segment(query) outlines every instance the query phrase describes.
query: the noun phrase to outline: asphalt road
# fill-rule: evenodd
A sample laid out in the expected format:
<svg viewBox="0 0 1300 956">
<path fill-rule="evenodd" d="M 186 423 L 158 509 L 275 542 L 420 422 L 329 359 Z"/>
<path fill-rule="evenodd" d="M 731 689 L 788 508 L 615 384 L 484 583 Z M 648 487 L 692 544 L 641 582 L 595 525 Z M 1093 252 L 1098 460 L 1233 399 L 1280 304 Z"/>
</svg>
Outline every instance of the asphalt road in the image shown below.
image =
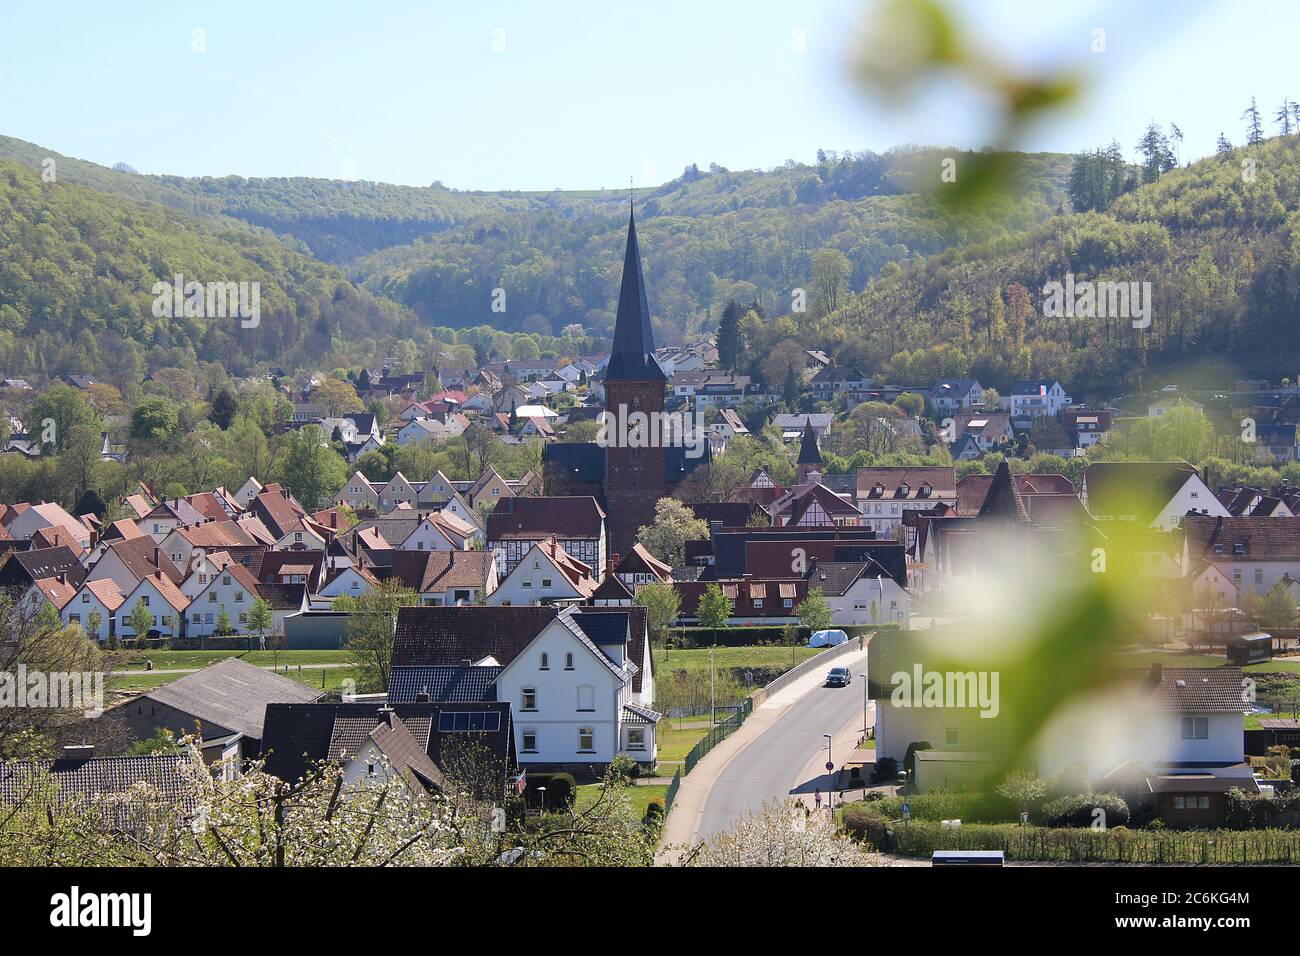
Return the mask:
<svg viewBox="0 0 1300 956">
<path fill-rule="evenodd" d="M 812 794 L 818 787 L 827 792 L 827 776 L 824 770 L 826 743 L 823 734 L 838 735 L 833 748 L 834 762 L 838 768 L 848 754 L 849 744 L 841 743 L 843 729 L 855 722 L 861 727 L 864 687 L 856 672 L 865 669 L 865 659 L 862 667 L 856 667 L 853 683 L 843 688 L 815 687 L 788 707 L 772 726 L 733 756 L 717 777 L 705 801 L 697 832 L 702 839 L 725 829 L 738 817 L 760 809 L 769 800 L 783 801 L 793 795 Z"/>
</svg>

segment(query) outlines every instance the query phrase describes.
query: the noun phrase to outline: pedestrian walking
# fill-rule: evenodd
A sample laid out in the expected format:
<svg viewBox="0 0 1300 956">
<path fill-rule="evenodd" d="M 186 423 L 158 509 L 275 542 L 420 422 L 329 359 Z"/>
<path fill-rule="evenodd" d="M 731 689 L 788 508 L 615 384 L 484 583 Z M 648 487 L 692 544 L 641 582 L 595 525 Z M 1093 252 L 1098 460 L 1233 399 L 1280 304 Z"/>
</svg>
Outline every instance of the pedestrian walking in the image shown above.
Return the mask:
<svg viewBox="0 0 1300 956">
<path fill-rule="evenodd" d="M 822 805 L 822 794 L 820 788 L 815 789 L 815 797 L 814 795 L 816 809 L 820 810 Z"/>
</svg>

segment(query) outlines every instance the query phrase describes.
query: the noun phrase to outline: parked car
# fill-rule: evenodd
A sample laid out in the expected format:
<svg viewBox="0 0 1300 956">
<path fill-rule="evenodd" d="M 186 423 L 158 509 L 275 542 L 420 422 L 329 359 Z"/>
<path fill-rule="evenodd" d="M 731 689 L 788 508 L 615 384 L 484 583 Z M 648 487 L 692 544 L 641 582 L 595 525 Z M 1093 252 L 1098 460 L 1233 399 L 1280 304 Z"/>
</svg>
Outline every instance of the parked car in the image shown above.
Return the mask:
<svg viewBox="0 0 1300 956">
<path fill-rule="evenodd" d="M 828 673 L 826 680 L 826 686 L 835 687 L 844 687 L 851 683 L 852 679 L 852 675 L 849 669 L 845 667 L 832 667 Z"/>
<path fill-rule="evenodd" d="M 847 635 L 842 629 L 827 629 L 813 632 L 810 636 L 807 647 L 832 647 L 845 643 L 848 639 Z"/>
</svg>

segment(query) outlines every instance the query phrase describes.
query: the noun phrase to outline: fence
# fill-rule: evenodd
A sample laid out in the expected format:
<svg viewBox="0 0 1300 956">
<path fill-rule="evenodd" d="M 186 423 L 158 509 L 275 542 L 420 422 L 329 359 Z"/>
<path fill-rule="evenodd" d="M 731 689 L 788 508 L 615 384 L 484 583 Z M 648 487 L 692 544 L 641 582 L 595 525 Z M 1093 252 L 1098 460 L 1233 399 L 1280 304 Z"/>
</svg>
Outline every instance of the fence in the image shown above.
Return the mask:
<svg viewBox="0 0 1300 956">
<path fill-rule="evenodd" d="M 746 698 L 735 713 L 721 721 L 687 753 L 684 763 L 684 773 L 689 774 L 696 764 L 716 745 L 738 730 L 753 709 L 753 702 L 751 698 Z"/>
<path fill-rule="evenodd" d="M 664 802 L 664 812 L 665 816 L 671 808 L 677 794 L 680 788 L 681 780 L 681 768 L 679 767 L 675 772 L 672 780 L 666 792 Z"/>
</svg>

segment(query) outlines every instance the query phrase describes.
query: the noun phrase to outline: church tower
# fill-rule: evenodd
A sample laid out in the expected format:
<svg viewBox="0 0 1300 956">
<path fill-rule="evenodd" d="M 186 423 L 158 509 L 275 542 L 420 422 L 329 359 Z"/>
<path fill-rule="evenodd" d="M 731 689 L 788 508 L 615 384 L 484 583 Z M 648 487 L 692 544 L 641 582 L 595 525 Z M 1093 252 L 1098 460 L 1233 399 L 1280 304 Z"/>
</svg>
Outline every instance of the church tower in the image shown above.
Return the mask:
<svg viewBox="0 0 1300 956">
<path fill-rule="evenodd" d="M 804 429 L 801 438 L 800 450 L 796 468 L 796 481 L 802 483 L 809 479 L 810 474 L 821 472 L 822 462 L 815 430 L 811 427 L 811 419 L 806 416 Z"/>
<path fill-rule="evenodd" d="M 667 379 L 654 356 L 654 343 L 633 213 L 629 219 L 625 256 L 611 353 L 604 379 L 607 438 L 605 445 L 604 487 L 611 553 L 627 554 L 636 542 L 637 528 L 653 523 L 655 503 L 666 494 L 666 459 L 660 427 Z M 638 430 L 635 426 L 642 418 L 634 413 L 644 413 L 651 427 Z"/>
</svg>

